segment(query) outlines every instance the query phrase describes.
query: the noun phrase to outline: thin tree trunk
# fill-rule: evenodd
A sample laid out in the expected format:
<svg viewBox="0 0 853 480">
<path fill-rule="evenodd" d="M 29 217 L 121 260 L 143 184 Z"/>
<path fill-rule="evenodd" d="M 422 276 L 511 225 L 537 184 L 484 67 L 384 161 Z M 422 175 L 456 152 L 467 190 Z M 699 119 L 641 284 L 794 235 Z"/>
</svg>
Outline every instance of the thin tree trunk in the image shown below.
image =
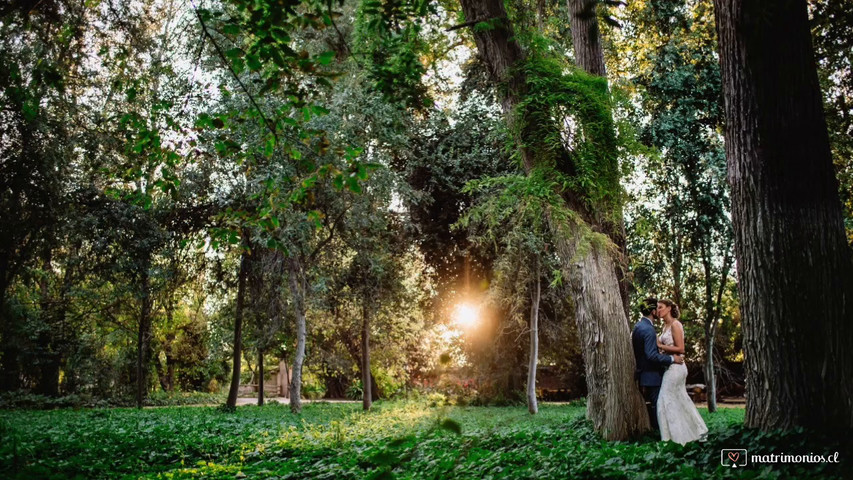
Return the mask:
<svg viewBox="0 0 853 480">
<path fill-rule="evenodd" d="M 37 345 L 41 351 L 39 378 L 35 392 L 46 396 L 57 396 L 59 392 L 59 376 L 61 356 L 57 350 L 58 320 L 61 320 L 60 313 L 64 316 L 64 312 L 59 312 L 65 308 L 59 306 L 60 302 L 50 293 L 48 278 L 45 274 L 39 282 L 41 296 L 40 315 L 46 328 L 37 336 Z M 43 256 L 44 271 L 51 271 L 52 253 L 51 247 L 46 247 Z"/>
<path fill-rule="evenodd" d="M 305 356 L 306 334 L 305 303 L 305 281 L 304 274 L 300 260 L 295 257 L 288 258 L 290 287 L 294 305 L 296 323 L 297 343 L 296 351 L 294 357 L 293 370 L 290 385 L 290 405 L 292 413 L 299 413 L 302 407 L 301 398 L 302 369 Z"/>
<path fill-rule="evenodd" d="M 238 288 L 236 302 L 233 355 L 232 375 L 228 398 L 225 405 L 230 408 L 236 408 L 237 400 L 239 391 L 241 372 L 242 342 L 242 330 L 246 284 L 248 273 L 250 259 L 249 258 L 250 253 L 249 248 L 248 233 L 243 232 L 243 249 L 241 256 L 240 267 L 238 275 Z"/>
<path fill-rule="evenodd" d="M 141 270 L 140 288 L 141 296 L 141 304 L 138 328 L 136 378 L 137 382 L 136 389 L 136 402 L 137 408 L 142 408 L 145 399 L 147 395 L 148 377 L 148 362 L 150 358 L 151 324 L 151 318 L 152 300 L 150 292 L 150 278 L 149 274 L 150 262 L 150 254 L 146 253 Z"/>
<path fill-rule="evenodd" d="M 680 306 L 683 305 L 682 293 L 683 281 L 683 269 L 684 251 L 680 233 L 674 227 L 670 233 L 673 240 L 672 265 L 673 283 L 672 301 L 673 301 Z"/>
<path fill-rule="evenodd" d="M 264 405 L 264 394 L 265 396 L 264 387 L 264 354 L 263 350 L 259 348 L 258 351 L 258 385 L 259 387 L 257 403 L 259 407 Z"/>
<path fill-rule="evenodd" d="M 166 362 L 165 385 L 163 385 L 165 391 L 173 392 L 175 384 L 175 361 L 173 349 L 173 343 L 176 339 L 176 335 L 172 333 L 166 335 L 166 340 L 163 348 Z M 169 325 L 173 325 L 174 303 L 170 298 L 167 308 L 167 322 Z"/>
<path fill-rule="evenodd" d="M 173 392 L 175 388 L 175 367 L 176 361 L 173 354 L 171 342 L 165 352 L 166 360 L 166 378 L 167 388 L 169 392 Z M 175 340 L 172 337 L 171 340 Z"/>
<path fill-rule="evenodd" d="M 600 434 L 610 440 L 623 439 L 641 433 L 649 428 L 644 402 L 633 380 L 635 362 L 631 345 L 626 310 L 617 276 L 618 264 L 607 250 L 589 242 L 585 230 L 546 212 L 563 273 L 572 289 L 577 324 L 586 366 L 586 378 L 589 392 L 587 414 Z M 501 0 L 461 0 L 466 19 L 499 19 L 492 22 L 492 28 L 474 30 L 474 36 L 479 53 L 486 61 L 493 81 L 501 86 L 503 112 L 509 116 L 526 92 L 526 79 L 522 70 L 514 67 L 524 60 L 524 55 L 515 39 Z M 525 167 L 529 171 L 537 166 L 537 161 L 526 147 L 525 135 L 529 132 L 521 132 L 517 140 Z M 579 212 L 584 212 L 583 202 L 572 202 L 569 198 L 568 203 Z"/>
<path fill-rule="evenodd" d="M 706 349 L 706 359 L 704 367 L 705 387 L 707 406 L 709 413 L 714 413 L 717 411 L 716 392 L 716 382 L 715 367 L 713 355 L 715 340 L 713 332 L 706 331 L 705 347 Z"/>
<path fill-rule="evenodd" d="M 370 363 L 370 345 L 369 340 L 370 330 L 369 307 L 366 305 L 362 305 L 362 333 L 361 337 L 362 363 L 363 410 L 369 410 L 372 405 L 371 374 Z"/>
<path fill-rule="evenodd" d="M 530 340 L 527 385 L 527 397 L 529 413 L 534 414 L 538 413 L 538 407 L 536 395 L 536 374 L 538 358 L 538 327 L 539 305 L 541 296 L 540 261 L 537 257 L 534 273 L 535 277 L 535 285 L 532 296 L 530 318 Z"/>
<path fill-rule="evenodd" d="M 713 413 L 717 411 L 716 394 L 716 380 L 714 358 L 714 352 L 715 338 L 721 311 L 722 296 L 725 291 L 732 259 L 728 251 L 724 256 L 716 298 L 713 296 L 712 273 L 712 268 L 710 251 L 707 245 L 703 255 L 703 264 L 705 272 L 706 294 L 706 310 L 704 330 L 705 336 L 706 359 L 704 369 L 707 402 L 709 413 Z M 727 244 L 726 249 L 731 247 Z"/>
<path fill-rule="evenodd" d="M 845 236 L 837 183 L 834 173 L 810 35 L 806 0 L 767 2 L 736 0 L 714 0 L 726 114 L 726 152 L 732 201 L 732 214 L 743 325 L 747 390 L 746 425 L 766 430 L 799 426 L 824 431 L 853 429 L 853 356 L 848 352 L 853 339 L 853 264 Z"/>
<path fill-rule="evenodd" d="M 358 369 L 359 377 L 363 377 L 361 353 L 361 349 L 352 337 L 348 333 L 340 332 L 339 337 L 350 355 L 357 369 Z M 374 375 L 370 371 L 370 383 L 371 387 L 372 401 L 375 401 L 383 397 L 383 393 L 380 390 Z"/>
</svg>

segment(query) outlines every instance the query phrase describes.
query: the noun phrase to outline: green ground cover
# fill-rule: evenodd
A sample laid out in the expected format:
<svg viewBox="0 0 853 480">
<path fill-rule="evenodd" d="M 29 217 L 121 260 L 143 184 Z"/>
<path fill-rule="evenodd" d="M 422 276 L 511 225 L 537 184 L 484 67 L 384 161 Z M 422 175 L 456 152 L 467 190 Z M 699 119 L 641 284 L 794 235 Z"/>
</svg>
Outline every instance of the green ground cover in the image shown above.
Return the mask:
<svg viewBox="0 0 853 480">
<path fill-rule="evenodd" d="M 743 409 L 724 409 L 712 415 L 700 409 L 711 431 L 710 441 L 682 446 L 648 437 L 634 442 L 604 442 L 597 437 L 584 419 L 584 405 L 543 405 L 539 415 L 530 416 L 524 407 L 433 407 L 424 402 L 378 403 L 370 413 L 362 413 L 360 404 L 308 404 L 301 415 L 292 415 L 285 405 L 239 407 L 235 413 L 227 413 L 212 407 L 171 407 L 151 409 L 16 410 L 0 412 L 0 478 L 171 479 L 224 479 L 247 478 L 291 479 L 432 478 L 622 478 L 629 479 L 770 478 L 843 478 L 845 464 L 751 465 L 736 470 L 719 465 L 721 448 L 747 448 L 753 453 L 823 453 L 827 449 L 841 449 L 840 457 L 843 462 L 850 446 L 802 432 L 764 434 L 743 429 Z"/>
</svg>

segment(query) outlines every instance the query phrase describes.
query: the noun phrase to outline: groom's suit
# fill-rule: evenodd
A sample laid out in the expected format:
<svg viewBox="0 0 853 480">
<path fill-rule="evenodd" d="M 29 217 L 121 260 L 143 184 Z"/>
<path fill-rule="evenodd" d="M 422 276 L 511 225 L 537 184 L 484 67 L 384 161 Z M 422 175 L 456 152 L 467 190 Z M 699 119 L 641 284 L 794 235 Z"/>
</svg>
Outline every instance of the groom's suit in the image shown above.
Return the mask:
<svg viewBox="0 0 853 480">
<path fill-rule="evenodd" d="M 658 426 L 656 405 L 662 381 L 663 373 L 668 366 L 673 363 L 673 356 L 659 353 L 656 340 L 656 331 L 650 319 L 643 317 L 635 326 L 632 333 L 632 344 L 636 363 L 635 378 L 644 396 L 652 427 L 657 430 Z"/>
</svg>

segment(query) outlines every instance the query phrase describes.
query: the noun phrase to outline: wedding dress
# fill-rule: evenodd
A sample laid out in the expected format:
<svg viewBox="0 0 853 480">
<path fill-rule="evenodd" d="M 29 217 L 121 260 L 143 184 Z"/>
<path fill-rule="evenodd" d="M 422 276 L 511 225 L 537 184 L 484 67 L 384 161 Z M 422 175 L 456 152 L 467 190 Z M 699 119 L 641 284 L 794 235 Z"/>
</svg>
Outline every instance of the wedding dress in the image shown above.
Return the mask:
<svg viewBox="0 0 853 480">
<path fill-rule="evenodd" d="M 687 368 L 685 364 L 672 363 L 667 369 L 664 374 L 657 404 L 657 413 L 662 441 L 671 440 L 683 445 L 689 442 L 705 438 L 708 430 L 703 420 L 686 391 Z M 674 345 L 671 329 L 667 329 L 659 336 L 661 343 L 667 345 Z"/>
</svg>

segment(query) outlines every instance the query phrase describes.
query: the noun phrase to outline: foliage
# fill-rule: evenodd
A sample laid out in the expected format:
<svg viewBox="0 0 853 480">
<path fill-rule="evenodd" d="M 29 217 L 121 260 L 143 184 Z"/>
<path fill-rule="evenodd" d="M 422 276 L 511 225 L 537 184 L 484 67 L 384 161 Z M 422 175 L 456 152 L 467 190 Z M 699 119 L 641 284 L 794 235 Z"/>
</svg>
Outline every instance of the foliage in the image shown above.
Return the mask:
<svg viewBox="0 0 853 480">
<path fill-rule="evenodd" d="M 853 60 L 850 53 L 853 49 L 853 4 L 850 0 L 834 1 L 821 0 L 809 2 L 812 33 L 819 78 L 824 99 L 824 107 L 834 162 L 836 166 L 849 243 L 853 244 L 853 118 L 850 114 L 850 109 L 853 102 Z"/>
<path fill-rule="evenodd" d="M 558 181 L 562 190 L 580 201 L 581 205 L 593 213 L 593 219 L 615 222 L 614 216 L 621 214 L 621 206 L 624 199 L 619 179 L 618 149 L 611 111 L 611 102 L 605 79 L 587 74 L 552 57 L 541 46 L 531 52 L 528 59 L 519 67 L 524 73 L 528 88 L 523 98 L 517 105 L 510 123 L 523 144 L 521 148 L 529 151 L 537 166 L 546 170 L 552 179 Z M 518 150 L 516 158 L 521 160 L 522 150 Z"/>
<path fill-rule="evenodd" d="M 0 409 L 9 410 L 27 409 L 36 410 L 45 410 L 67 408 L 94 408 L 117 407 L 129 407 L 135 405 L 135 399 L 130 396 L 101 398 L 87 394 L 73 394 L 60 397 L 52 397 L 41 395 L 16 392 L 0 393 Z M 178 391 L 168 392 L 159 391 L 151 393 L 146 400 L 145 405 L 161 407 L 170 406 L 216 404 L 221 403 L 225 400 L 221 393 L 183 392 Z"/>
<path fill-rule="evenodd" d="M 420 58 L 429 47 L 422 35 L 428 16 L 436 13 L 436 2 L 429 0 L 363 0 L 356 15 L 354 36 L 355 56 L 364 58 L 363 66 L 374 89 L 382 94 L 384 99 L 394 102 L 399 100 L 404 106 L 419 109 L 430 107 L 433 103 L 422 81 L 426 69 Z"/>
<path fill-rule="evenodd" d="M 716 334 L 718 321 L 733 322 L 735 301 L 737 297 L 733 289 L 733 245 L 722 133 L 723 113 L 720 69 L 716 53 L 717 48 L 712 2 L 702 0 L 689 2 L 639 2 L 628 7 L 624 14 L 623 55 L 631 54 L 635 61 L 623 60 L 622 70 L 633 88 L 629 95 L 638 106 L 625 112 L 638 128 L 637 139 L 649 148 L 632 158 L 632 174 L 629 180 L 631 199 L 626 210 L 631 270 L 637 300 L 650 295 L 674 299 L 682 308 L 688 352 L 706 356 L 706 346 L 700 343 L 701 338 L 719 337 L 718 350 L 724 350 L 734 340 Z"/>
<path fill-rule="evenodd" d="M 798 453 L 839 451 L 843 462 L 849 457 L 850 444 L 800 431 L 760 433 L 739 426 L 743 416 L 742 409 L 724 409 L 714 417 L 701 410 L 710 430 L 710 441 L 682 446 L 669 442 L 662 443 L 650 437 L 631 442 L 601 442 L 583 416 L 584 406 L 543 405 L 538 416 L 530 417 L 523 407 L 428 407 L 422 403 L 378 403 L 372 412 L 361 413 L 357 404 L 307 404 L 301 416 L 290 414 L 284 406 L 238 407 L 236 415 L 224 415 L 211 408 L 170 408 L 143 410 L 22 411 L 1 413 L 0 472 L 11 479 L 41 476 L 64 478 L 81 475 L 91 478 L 231 478 L 242 476 L 298 478 L 415 478 L 689 478 L 842 478 L 845 465 L 820 464 L 750 465 L 741 471 L 720 466 L 720 448 L 745 448 L 752 453 Z"/>
</svg>

